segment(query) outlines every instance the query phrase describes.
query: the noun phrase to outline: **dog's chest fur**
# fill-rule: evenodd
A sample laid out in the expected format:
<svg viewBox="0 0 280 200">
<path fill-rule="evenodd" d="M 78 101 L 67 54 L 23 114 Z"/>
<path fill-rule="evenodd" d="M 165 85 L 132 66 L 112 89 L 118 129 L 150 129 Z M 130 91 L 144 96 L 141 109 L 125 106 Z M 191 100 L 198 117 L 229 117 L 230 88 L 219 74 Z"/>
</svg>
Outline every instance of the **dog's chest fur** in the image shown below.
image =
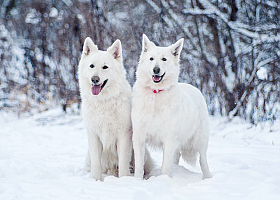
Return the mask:
<svg viewBox="0 0 280 200">
<path fill-rule="evenodd" d="M 114 148 L 117 141 L 118 137 L 122 137 L 126 135 L 131 126 L 130 115 L 130 106 L 129 97 L 118 98 L 102 100 L 98 101 L 92 99 L 86 102 L 83 102 L 83 115 L 86 122 L 88 128 L 90 128 L 92 133 L 97 135 L 103 145 L 103 149 L 109 149 Z"/>
<path fill-rule="evenodd" d="M 145 93 L 142 96 L 139 92 L 138 96 L 136 93 L 136 102 L 138 110 L 141 115 L 136 116 L 140 118 L 142 126 L 146 133 L 146 141 L 153 146 L 157 147 L 161 146 L 163 141 L 169 138 L 174 136 L 174 132 L 176 132 L 176 128 L 178 121 L 176 117 L 180 111 L 180 103 L 178 103 L 178 93 L 176 96 L 176 87 L 168 91 L 162 91 L 158 93 L 155 93 L 151 90 L 145 88 L 141 92 Z"/>
</svg>

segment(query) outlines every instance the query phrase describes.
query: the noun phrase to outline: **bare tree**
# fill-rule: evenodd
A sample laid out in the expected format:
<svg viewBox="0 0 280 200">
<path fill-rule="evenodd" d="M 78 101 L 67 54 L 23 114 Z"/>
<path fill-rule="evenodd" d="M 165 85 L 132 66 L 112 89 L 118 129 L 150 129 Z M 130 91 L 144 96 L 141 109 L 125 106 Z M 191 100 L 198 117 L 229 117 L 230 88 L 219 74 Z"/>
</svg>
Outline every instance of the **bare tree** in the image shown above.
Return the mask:
<svg viewBox="0 0 280 200">
<path fill-rule="evenodd" d="M 167 46 L 184 36 L 184 47 L 181 57 L 181 68 L 180 81 L 191 83 L 202 91 L 206 99 L 210 113 L 225 115 L 230 119 L 235 116 L 239 116 L 255 124 L 264 121 L 273 121 L 279 116 L 280 82 L 280 50 L 279 46 L 280 14 L 279 4 L 276 0 L 220 0 L 175 0 L 171 1 L 161 0 L 122 1 L 118 0 L 92 0 L 88 1 L 68 0 L 57 1 L 49 0 L 25 0 L 21 1 L 5 0 L 0 3 L 0 68 L 0 108 L 22 112 L 27 112 L 33 109 L 42 111 L 61 104 L 65 111 L 70 104 L 79 101 L 79 93 L 77 75 L 77 68 L 84 39 L 89 35 L 101 50 L 105 50 L 117 38 L 122 41 L 124 60 L 124 65 L 127 71 L 127 77 L 132 86 L 135 81 L 135 72 L 141 49 L 141 41 L 143 32 L 158 45 Z"/>
</svg>

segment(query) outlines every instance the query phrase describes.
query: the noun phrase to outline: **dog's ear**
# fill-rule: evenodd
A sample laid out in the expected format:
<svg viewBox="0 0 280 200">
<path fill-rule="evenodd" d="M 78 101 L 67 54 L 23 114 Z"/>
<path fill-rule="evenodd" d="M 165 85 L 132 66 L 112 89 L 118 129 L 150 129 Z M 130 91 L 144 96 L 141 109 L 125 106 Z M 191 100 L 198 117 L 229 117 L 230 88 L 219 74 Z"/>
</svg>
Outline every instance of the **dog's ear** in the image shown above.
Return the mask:
<svg viewBox="0 0 280 200">
<path fill-rule="evenodd" d="M 93 42 L 90 37 L 87 37 L 85 40 L 83 48 L 83 52 L 85 55 L 89 55 L 90 53 L 98 50 L 98 48 Z"/>
<path fill-rule="evenodd" d="M 171 50 L 171 54 L 177 58 L 179 59 L 181 51 L 183 47 L 183 45 L 184 39 L 182 38 L 179 40 L 174 44 L 170 46 Z"/>
<path fill-rule="evenodd" d="M 142 52 L 147 52 L 150 48 L 155 46 L 155 44 L 148 39 L 148 37 L 144 34 L 143 33 L 142 46 Z"/>
<path fill-rule="evenodd" d="M 109 52 L 113 57 L 115 59 L 121 62 L 122 62 L 122 47 L 121 42 L 118 38 L 107 50 L 107 52 Z"/>
</svg>

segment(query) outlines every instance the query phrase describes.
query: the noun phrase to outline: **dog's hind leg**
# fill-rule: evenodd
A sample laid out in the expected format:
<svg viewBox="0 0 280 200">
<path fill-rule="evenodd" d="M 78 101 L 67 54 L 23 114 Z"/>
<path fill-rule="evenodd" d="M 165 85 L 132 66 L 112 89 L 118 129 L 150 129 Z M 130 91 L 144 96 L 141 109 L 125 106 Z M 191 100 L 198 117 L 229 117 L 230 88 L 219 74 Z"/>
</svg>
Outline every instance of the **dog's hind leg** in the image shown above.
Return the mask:
<svg viewBox="0 0 280 200">
<path fill-rule="evenodd" d="M 209 134 L 209 125 L 208 127 L 209 121 L 205 119 L 201 125 L 200 124 L 200 129 L 198 130 L 197 135 L 199 137 L 197 141 L 196 140 L 195 148 L 198 152 L 200 156 L 200 161 L 199 159 L 201 169 L 203 174 L 203 178 L 211 178 L 212 176 L 209 170 L 208 164 L 207 161 L 206 154 L 208 146 Z"/>
<path fill-rule="evenodd" d="M 209 170 L 209 169 L 206 157 L 206 153 L 202 152 L 204 153 L 199 152 L 200 154 L 200 158 L 199 162 L 200 160 L 200 165 L 203 175 L 204 178 L 211 178 L 212 176 Z"/>
</svg>

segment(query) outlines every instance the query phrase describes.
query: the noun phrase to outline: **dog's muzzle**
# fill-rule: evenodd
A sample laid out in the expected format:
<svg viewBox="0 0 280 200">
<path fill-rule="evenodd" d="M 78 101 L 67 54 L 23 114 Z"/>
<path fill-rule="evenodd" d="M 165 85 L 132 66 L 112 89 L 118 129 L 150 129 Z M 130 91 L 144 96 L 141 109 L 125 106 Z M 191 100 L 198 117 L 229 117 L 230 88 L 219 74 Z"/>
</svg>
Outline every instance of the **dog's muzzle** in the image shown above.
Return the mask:
<svg viewBox="0 0 280 200">
<path fill-rule="evenodd" d="M 108 80 L 107 78 L 104 82 L 103 82 L 99 84 L 98 83 L 100 82 L 100 78 L 98 76 L 94 76 L 91 78 L 92 84 L 92 86 L 91 91 L 93 95 L 98 95 L 104 87 L 106 84 Z"/>
<path fill-rule="evenodd" d="M 162 75 L 160 75 L 160 71 L 161 71 L 159 66 L 157 64 L 153 69 L 153 71 L 154 75 L 152 75 L 153 81 L 156 83 L 160 83 L 162 80 L 165 74 L 165 73 Z"/>
</svg>

